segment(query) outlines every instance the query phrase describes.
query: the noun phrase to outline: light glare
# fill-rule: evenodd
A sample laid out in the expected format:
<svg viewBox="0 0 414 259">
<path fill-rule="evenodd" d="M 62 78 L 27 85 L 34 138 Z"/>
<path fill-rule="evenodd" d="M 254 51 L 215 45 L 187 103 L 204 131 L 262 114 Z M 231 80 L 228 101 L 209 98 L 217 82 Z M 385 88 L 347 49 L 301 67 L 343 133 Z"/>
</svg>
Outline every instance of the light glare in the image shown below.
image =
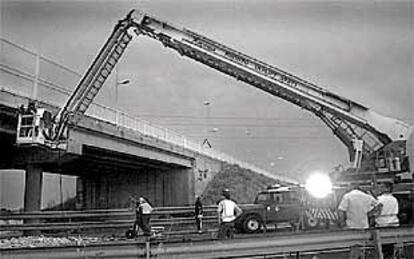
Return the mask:
<svg viewBox="0 0 414 259">
<path fill-rule="evenodd" d="M 332 184 L 328 176 L 324 174 L 317 173 L 312 175 L 307 179 L 305 186 L 306 190 L 308 190 L 311 194 L 317 198 L 323 198 L 329 194 L 332 190 Z"/>
</svg>

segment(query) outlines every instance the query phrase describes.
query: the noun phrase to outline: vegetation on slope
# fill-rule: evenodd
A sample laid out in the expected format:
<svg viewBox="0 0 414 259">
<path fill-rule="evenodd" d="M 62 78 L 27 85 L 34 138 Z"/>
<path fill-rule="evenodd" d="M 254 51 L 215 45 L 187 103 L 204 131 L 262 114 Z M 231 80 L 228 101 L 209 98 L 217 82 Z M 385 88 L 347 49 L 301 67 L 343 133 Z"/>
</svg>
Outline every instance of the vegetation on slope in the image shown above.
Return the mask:
<svg viewBox="0 0 414 259">
<path fill-rule="evenodd" d="M 228 188 L 230 191 L 232 199 L 240 203 L 253 203 L 255 197 L 259 191 L 265 189 L 270 185 L 276 184 L 277 180 L 239 167 L 240 166 L 227 164 L 223 166 L 221 171 L 217 173 L 214 177 L 208 184 L 202 196 L 203 204 L 215 204 L 222 198 L 221 193 L 223 189 Z"/>
</svg>

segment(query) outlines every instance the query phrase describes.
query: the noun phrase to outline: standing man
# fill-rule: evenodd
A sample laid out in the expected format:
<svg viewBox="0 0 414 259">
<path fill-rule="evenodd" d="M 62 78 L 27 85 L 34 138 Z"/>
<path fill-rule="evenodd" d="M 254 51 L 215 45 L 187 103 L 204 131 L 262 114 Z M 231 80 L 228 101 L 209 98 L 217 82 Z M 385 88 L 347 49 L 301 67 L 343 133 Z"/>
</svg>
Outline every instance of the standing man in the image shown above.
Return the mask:
<svg viewBox="0 0 414 259">
<path fill-rule="evenodd" d="M 202 226 L 203 210 L 203 206 L 201 201 L 201 197 L 199 196 L 196 197 L 195 206 L 195 217 L 197 229 L 198 233 L 202 233 Z"/>
<path fill-rule="evenodd" d="M 399 220 L 397 216 L 399 211 L 398 200 L 392 195 L 393 187 L 393 182 L 384 182 L 380 184 L 380 190 L 381 194 L 377 198 L 379 202 L 383 205 L 381 212 L 375 219 L 376 226 L 381 227 L 399 227 Z M 394 244 L 382 244 L 382 252 L 385 258 L 393 258 L 394 252 Z"/>
<path fill-rule="evenodd" d="M 376 218 L 375 222 L 378 227 L 399 227 L 399 220 L 397 216 L 399 211 L 399 207 L 397 199 L 392 195 L 393 185 L 391 182 L 384 182 L 380 185 L 381 195 L 377 199 L 382 205 L 382 209 L 380 215 Z"/>
<path fill-rule="evenodd" d="M 240 214 L 241 216 L 242 211 L 235 202 L 230 199 L 230 193 L 229 189 L 224 189 L 222 192 L 224 199 L 219 202 L 217 212 L 218 212 L 219 222 L 220 226 L 219 227 L 218 239 L 229 239 L 233 238 L 234 234 L 233 228 L 234 226 L 234 221 Z"/>
<path fill-rule="evenodd" d="M 141 197 L 140 197 L 138 201 L 137 208 L 137 223 L 139 227 L 143 230 L 144 234 L 144 236 L 149 236 L 151 235 L 151 231 L 149 223 L 150 219 L 151 213 L 153 210 L 152 206 L 149 203 L 145 198 Z"/>
<path fill-rule="evenodd" d="M 338 210 L 339 221 L 342 226 L 351 229 L 365 229 L 369 228 L 368 217 L 368 213 L 373 214 L 381 210 L 381 204 L 372 196 L 364 192 L 359 188 L 358 184 L 353 184 L 351 191 L 350 191 L 344 195 L 339 205 Z"/>
</svg>

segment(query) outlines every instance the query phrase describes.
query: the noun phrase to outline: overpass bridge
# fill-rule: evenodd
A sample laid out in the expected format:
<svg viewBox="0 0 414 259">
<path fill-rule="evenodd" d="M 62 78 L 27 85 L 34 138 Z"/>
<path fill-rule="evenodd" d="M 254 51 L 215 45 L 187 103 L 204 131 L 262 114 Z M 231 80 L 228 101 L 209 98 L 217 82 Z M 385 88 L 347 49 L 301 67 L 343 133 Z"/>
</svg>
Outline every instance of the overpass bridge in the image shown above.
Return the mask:
<svg viewBox="0 0 414 259">
<path fill-rule="evenodd" d="M 102 208 L 123 207 L 131 194 L 146 195 L 158 206 L 184 205 L 192 202 L 195 194 L 200 194 L 209 182 L 224 164 L 235 164 L 245 169 L 277 179 L 283 182 L 295 182 L 285 176 L 276 176 L 254 165 L 246 163 L 221 152 L 190 141 L 182 135 L 165 128 L 156 126 L 116 109 L 97 103 L 92 104 L 77 126 L 69 128 L 69 139 L 67 152 L 46 150 L 40 147 L 27 148 L 15 147 L 15 139 L 18 107 L 33 99 L 42 106 L 55 111 L 62 105 L 81 76 L 77 72 L 5 39 L 1 39 L 2 55 L 0 65 L 1 76 L 0 95 L 0 138 L 3 154 L 0 158 L 0 168 L 5 169 L 17 168 L 26 170 L 25 201 L 25 211 L 40 210 L 42 179 L 42 172 L 48 172 L 78 176 L 77 193 L 80 208 Z M 201 172 L 209 172 L 202 177 L 197 177 Z"/>
</svg>

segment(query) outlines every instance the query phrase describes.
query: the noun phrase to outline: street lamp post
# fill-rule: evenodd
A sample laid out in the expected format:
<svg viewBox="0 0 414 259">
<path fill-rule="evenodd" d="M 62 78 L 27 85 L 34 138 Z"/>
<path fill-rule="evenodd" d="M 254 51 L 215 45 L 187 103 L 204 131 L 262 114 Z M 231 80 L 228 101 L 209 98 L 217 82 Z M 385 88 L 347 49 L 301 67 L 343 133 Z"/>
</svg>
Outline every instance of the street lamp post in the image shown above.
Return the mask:
<svg viewBox="0 0 414 259">
<path fill-rule="evenodd" d="M 119 110 L 118 103 L 118 87 L 121 85 L 125 85 L 130 83 L 130 80 L 128 79 L 124 79 L 126 80 L 119 81 L 118 77 L 119 71 L 119 66 L 116 66 L 115 69 L 115 120 L 117 125 L 119 125 L 120 121 L 121 114 Z"/>
<path fill-rule="evenodd" d="M 208 139 L 209 133 L 209 123 L 210 111 L 209 106 L 210 108 L 210 102 L 207 100 L 203 102 L 203 103 L 206 108 L 205 123 L 205 128 L 206 136 L 202 144 L 204 146 L 206 146 L 210 148 L 212 147 Z"/>
<path fill-rule="evenodd" d="M 116 65 L 115 70 L 115 108 L 118 108 L 118 89 L 120 85 L 125 85 L 130 83 L 130 80 L 128 79 L 124 79 L 126 80 L 119 81 L 119 67 L 120 66 Z"/>
</svg>

